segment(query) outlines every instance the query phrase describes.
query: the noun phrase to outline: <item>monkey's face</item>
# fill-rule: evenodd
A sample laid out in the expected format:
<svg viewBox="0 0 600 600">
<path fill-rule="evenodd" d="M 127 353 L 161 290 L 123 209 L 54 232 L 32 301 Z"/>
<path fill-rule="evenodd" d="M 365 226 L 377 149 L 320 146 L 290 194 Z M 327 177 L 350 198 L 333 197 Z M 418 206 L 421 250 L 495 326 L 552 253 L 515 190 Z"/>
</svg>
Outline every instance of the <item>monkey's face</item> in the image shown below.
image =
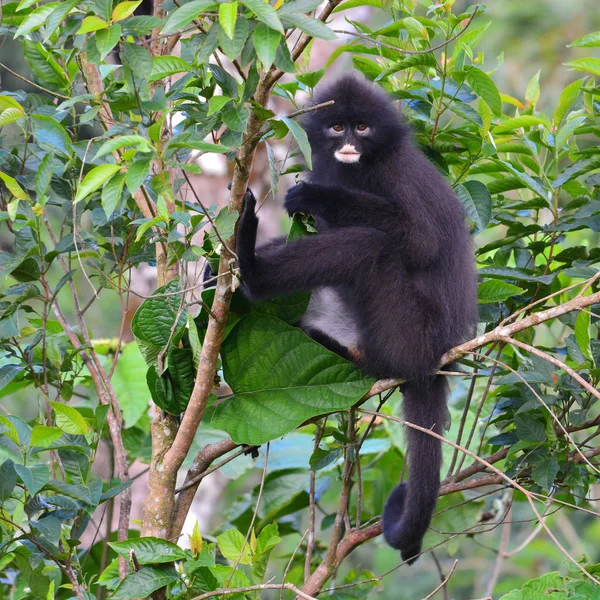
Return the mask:
<svg viewBox="0 0 600 600">
<path fill-rule="evenodd" d="M 364 159 L 370 152 L 370 143 L 372 139 L 373 131 L 372 127 L 363 119 L 339 119 L 332 123 L 328 122 L 324 126 L 325 145 L 330 154 L 339 162 L 349 164 L 353 164 L 360 161 L 362 156 Z"/>
<path fill-rule="evenodd" d="M 350 164 L 359 162 L 362 155 L 365 149 L 365 142 L 371 134 L 371 129 L 368 124 L 360 120 L 361 122 L 341 121 L 327 127 L 325 134 L 330 143 L 334 158 L 340 162 Z"/>
</svg>

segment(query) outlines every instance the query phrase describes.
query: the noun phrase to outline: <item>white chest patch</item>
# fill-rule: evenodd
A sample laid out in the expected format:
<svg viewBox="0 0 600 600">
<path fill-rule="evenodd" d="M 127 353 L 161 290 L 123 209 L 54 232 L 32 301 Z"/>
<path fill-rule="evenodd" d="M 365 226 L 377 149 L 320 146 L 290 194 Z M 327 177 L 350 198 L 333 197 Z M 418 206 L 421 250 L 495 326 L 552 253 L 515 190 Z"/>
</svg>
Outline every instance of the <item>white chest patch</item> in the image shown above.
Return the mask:
<svg viewBox="0 0 600 600">
<path fill-rule="evenodd" d="M 302 327 L 309 327 L 321 331 L 345 347 L 351 349 L 355 349 L 360 346 L 360 337 L 358 328 L 351 310 L 344 302 L 335 288 L 329 287 L 324 287 L 313 290 L 308 307 L 300 323 Z"/>
</svg>

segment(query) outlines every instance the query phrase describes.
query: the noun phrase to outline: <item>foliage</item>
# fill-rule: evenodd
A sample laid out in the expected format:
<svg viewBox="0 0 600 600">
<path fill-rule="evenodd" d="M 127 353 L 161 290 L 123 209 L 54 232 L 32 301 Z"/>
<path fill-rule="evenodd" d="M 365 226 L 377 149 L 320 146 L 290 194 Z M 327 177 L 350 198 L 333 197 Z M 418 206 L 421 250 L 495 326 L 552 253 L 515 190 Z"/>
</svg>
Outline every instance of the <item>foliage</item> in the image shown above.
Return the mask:
<svg viewBox="0 0 600 600">
<path fill-rule="evenodd" d="M 365 597 L 377 579 L 367 569 L 344 570 L 342 562 L 356 546 L 378 536 L 383 501 L 399 478 L 403 461 L 393 382 L 376 382 L 293 327 L 306 308 L 306 294 L 252 305 L 235 289 L 235 225 L 257 145 L 268 149 L 269 180 L 275 195 L 281 176 L 299 171 L 272 151 L 287 136 L 310 167 L 310 146 L 293 113 L 279 114 L 267 103 L 272 93 L 297 109 L 327 69 L 310 70 L 311 39 L 335 40 L 328 15 L 368 4 L 387 24 L 378 28 L 346 18 L 354 33 L 331 51 L 328 65 L 349 55 L 355 68 L 397 97 L 414 130 L 416 141 L 448 179 L 465 207 L 477 249 L 481 339 L 459 352 L 465 373 L 454 384 L 451 428 L 445 455 L 448 472 L 426 548 L 443 544 L 449 554 L 467 555 L 489 527 L 519 508 L 548 534 L 555 509 L 563 508 L 578 525 L 591 526 L 596 515 L 587 494 L 596 483 L 600 353 L 598 276 L 600 219 L 599 58 L 579 54 L 565 65 L 577 74 L 548 115 L 538 109 L 543 93 L 536 73 L 518 98 L 501 93 L 478 45 L 487 30 L 483 4 L 455 15 L 452 0 L 435 4 L 373 0 L 332 1 L 318 12 L 318 0 L 164 2 L 153 17 L 137 15 L 138 1 L 37 2 L 3 3 L 0 33 L 19 39 L 37 91 L 0 93 L 0 220 L 12 250 L 0 253 L 0 395 L 25 400 L 36 416 L 0 415 L 0 545 L 3 592 L 13 598 L 165 597 L 188 599 L 223 588 L 244 588 L 234 598 L 259 598 L 269 570 L 290 591 L 316 595 L 339 568 L 335 598 Z M 188 551 L 170 542 L 181 534 L 183 498 L 212 464 L 224 457 L 261 470 L 261 482 L 225 511 L 226 522 L 204 539 L 196 527 Z M 132 270 L 143 264 L 157 265 L 159 287 L 139 308 L 130 324 L 135 340 L 94 338 L 87 321 L 101 294 L 127 314 Z M 586 562 L 563 551 L 572 571 L 566 577 L 550 571 L 503 596 L 511 600 L 546 593 L 560 599 L 598 596 L 597 550 L 590 545 Z M 234 166 L 229 208 L 181 199 L 181 189 L 200 170 L 195 159 L 206 153 L 223 153 Z M 129 518 L 132 461 L 149 461 L 151 437 L 155 446 L 141 536 Z M 94 520 L 118 502 L 119 528 L 87 548 L 79 540 Z M 102 441 L 114 454 L 114 473 L 105 481 L 92 470 Z M 196 275 L 205 259 L 221 267 L 198 301 Z M 257 461 L 237 457 L 236 446 L 267 444 Z M 197 455 L 175 507 L 175 475 Z M 572 48 L 598 48 L 599 32 L 571 41 Z M 159 416 L 151 426 L 146 410 L 151 397 Z M 215 375 L 231 387 L 233 397 L 215 386 Z M 461 448 L 486 459 L 488 466 L 472 461 Z M 315 506 L 325 513 L 315 527 Z M 468 491 L 485 485 L 484 497 Z M 293 223 L 294 235 L 307 224 Z"/>
</svg>

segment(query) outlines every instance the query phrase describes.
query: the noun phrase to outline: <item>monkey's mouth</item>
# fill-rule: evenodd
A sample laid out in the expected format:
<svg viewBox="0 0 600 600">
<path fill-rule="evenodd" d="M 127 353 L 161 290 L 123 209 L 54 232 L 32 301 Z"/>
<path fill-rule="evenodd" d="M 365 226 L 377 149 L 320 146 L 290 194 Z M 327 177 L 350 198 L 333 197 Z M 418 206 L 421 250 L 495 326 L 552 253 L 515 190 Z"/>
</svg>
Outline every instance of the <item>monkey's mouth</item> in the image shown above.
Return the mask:
<svg viewBox="0 0 600 600">
<path fill-rule="evenodd" d="M 356 149 L 353 145 L 347 144 L 340 149 L 335 151 L 334 155 L 337 160 L 344 163 L 355 163 L 359 161 L 361 155 Z"/>
</svg>

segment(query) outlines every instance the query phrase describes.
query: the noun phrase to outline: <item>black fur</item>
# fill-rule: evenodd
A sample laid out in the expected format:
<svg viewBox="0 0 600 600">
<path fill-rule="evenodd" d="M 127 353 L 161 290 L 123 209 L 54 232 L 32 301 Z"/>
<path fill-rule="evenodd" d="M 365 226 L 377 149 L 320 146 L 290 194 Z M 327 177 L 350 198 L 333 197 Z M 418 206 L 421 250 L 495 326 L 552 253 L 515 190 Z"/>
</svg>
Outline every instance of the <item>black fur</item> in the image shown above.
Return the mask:
<svg viewBox="0 0 600 600">
<path fill-rule="evenodd" d="M 239 229 L 237 250 L 245 293 L 252 299 L 271 297 L 295 291 L 326 287 L 333 291 L 356 325 L 359 336 L 360 363 L 366 372 L 377 377 L 396 377 L 409 379 L 403 387 L 405 420 L 441 434 L 447 415 L 447 385 L 444 377 L 434 375 L 444 352 L 469 337 L 476 321 L 476 279 L 472 247 L 459 201 L 439 172 L 413 144 L 408 127 L 390 98 L 380 88 L 355 76 L 345 76 L 316 92 L 315 104 L 334 99 L 335 105 L 309 113 L 303 121 L 312 148 L 314 167 L 307 180 L 289 191 L 284 204 L 288 213 L 303 212 L 316 216 L 319 234 L 286 242 L 281 238 L 255 250 L 257 221 L 254 196 L 249 191 Z M 409 479 L 394 489 L 383 512 L 384 538 L 410 562 L 417 558 L 438 497 L 442 456 L 440 440 L 408 427 Z M 333 153 L 345 144 L 352 144 L 361 154 L 359 162 L 350 164 L 336 160 Z M 314 331 L 308 323 L 306 330 L 327 343 L 329 331 Z M 367 135 L 355 128 L 363 123 L 369 127 Z M 344 125 L 343 132 L 334 133 L 333 125 Z"/>
</svg>

